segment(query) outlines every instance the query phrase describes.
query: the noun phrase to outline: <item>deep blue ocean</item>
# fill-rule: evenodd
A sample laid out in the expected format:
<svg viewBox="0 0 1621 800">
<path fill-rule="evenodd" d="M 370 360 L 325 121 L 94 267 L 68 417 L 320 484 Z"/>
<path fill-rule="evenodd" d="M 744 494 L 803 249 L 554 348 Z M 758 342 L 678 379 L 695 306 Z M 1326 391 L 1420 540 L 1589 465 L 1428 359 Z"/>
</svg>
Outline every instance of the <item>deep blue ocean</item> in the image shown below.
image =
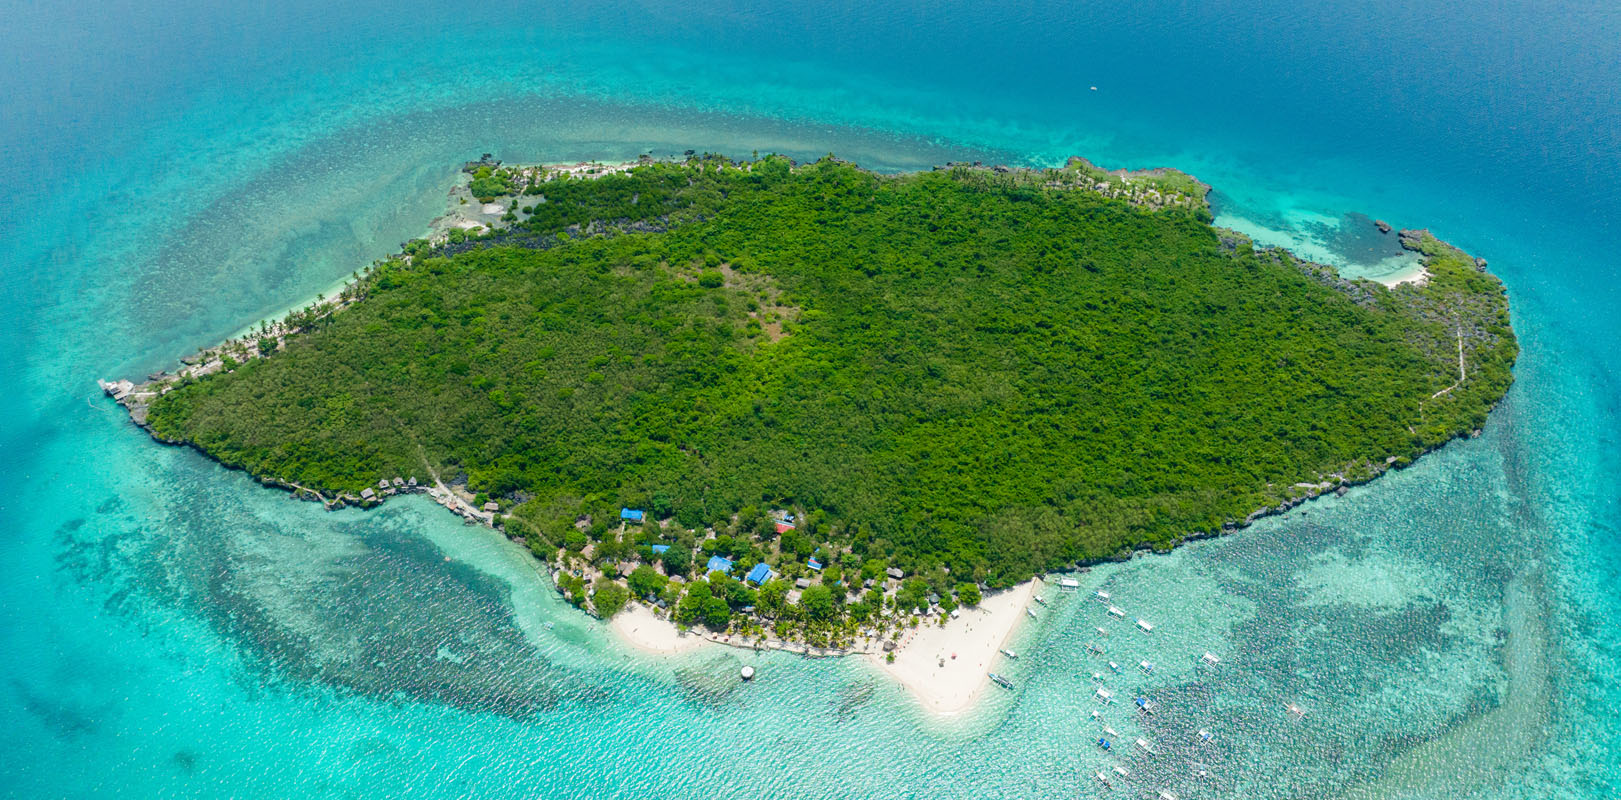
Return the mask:
<svg viewBox="0 0 1621 800">
<path fill-rule="evenodd" d="M 8 4 L 0 18 L 0 670 L 0 795 L 8 797 L 796 797 L 1035 798 L 1176 795 L 1185 798 L 1599 798 L 1621 791 L 1621 290 L 1621 6 L 1575 0 L 1457 3 L 1332 0 L 904 2 L 520 3 L 111 2 Z M 959 159 L 1052 166 L 1073 153 L 1112 167 L 1177 166 L 1216 186 L 1218 222 L 1368 275 L 1379 260 L 1363 215 L 1425 228 L 1486 259 L 1507 285 L 1523 350 L 1514 387 L 1483 430 L 1374 483 L 1224 538 L 1087 572 L 1081 581 L 1161 620 L 1153 637 L 1122 644 L 1122 657 L 1158 659 L 1160 671 L 1124 679 L 1162 704 L 1153 718 L 1110 709 L 1112 726 L 1160 743 L 1158 756 L 1099 753 L 1086 642 L 1102 608 L 1070 595 L 1019 634 L 1018 691 L 1000 692 L 969 718 L 935 721 L 864 662 L 752 655 L 761 680 L 736 682 L 739 653 L 708 650 L 669 660 L 635 656 L 558 599 L 531 559 L 488 530 L 464 527 L 426 502 L 326 514 L 184 451 L 155 445 L 96 391 L 97 377 L 138 377 L 306 300 L 427 228 L 464 160 L 488 151 L 510 162 L 613 160 L 686 151 L 842 156 L 881 170 L 908 170 Z M 1117 763 L 1132 773 L 1107 790 L 1091 776 Z M 1200 651 L 1220 654 L 1220 669 L 1197 668 Z"/>
</svg>

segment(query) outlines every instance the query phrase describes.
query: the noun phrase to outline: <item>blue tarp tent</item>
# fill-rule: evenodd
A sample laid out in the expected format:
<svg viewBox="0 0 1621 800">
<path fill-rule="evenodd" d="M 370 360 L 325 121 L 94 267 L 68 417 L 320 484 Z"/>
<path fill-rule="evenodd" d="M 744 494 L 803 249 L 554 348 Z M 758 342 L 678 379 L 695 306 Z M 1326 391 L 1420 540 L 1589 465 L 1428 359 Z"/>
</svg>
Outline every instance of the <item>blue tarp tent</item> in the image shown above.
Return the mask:
<svg viewBox="0 0 1621 800">
<path fill-rule="evenodd" d="M 644 519 L 644 512 L 641 510 L 635 510 L 627 508 L 622 508 L 620 513 L 621 519 L 641 523 Z"/>
<path fill-rule="evenodd" d="M 761 585 L 772 577 L 773 574 L 770 568 L 763 562 L 755 565 L 749 572 L 746 577 L 747 580 L 757 585 Z"/>
</svg>

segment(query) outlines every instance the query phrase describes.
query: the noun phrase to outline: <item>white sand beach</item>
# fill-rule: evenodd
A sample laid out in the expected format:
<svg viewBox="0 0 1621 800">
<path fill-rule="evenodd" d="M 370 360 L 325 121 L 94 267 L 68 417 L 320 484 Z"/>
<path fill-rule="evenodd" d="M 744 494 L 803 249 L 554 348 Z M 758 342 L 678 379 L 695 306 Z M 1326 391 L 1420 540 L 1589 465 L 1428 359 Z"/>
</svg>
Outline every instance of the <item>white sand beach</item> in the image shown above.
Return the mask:
<svg viewBox="0 0 1621 800">
<path fill-rule="evenodd" d="M 1376 281 L 1388 287 L 1394 287 L 1404 283 L 1410 283 L 1420 286 L 1424 285 L 1428 282 L 1429 274 L 1421 262 L 1402 267 L 1394 272 L 1374 277 Z"/>
<path fill-rule="evenodd" d="M 1032 580 L 1006 591 L 986 596 L 977 608 L 964 610 L 963 614 L 942 627 L 932 621 L 910 632 L 897 651 L 894 663 L 887 663 L 883 655 L 873 654 L 867 657 L 908 689 L 930 713 L 942 716 L 956 715 L 971 709 L 989 683 L 988 672 L 997 670 L 997 661 L 1005 658 L 998 653 L 1026 617 L 1025 612 L 1035 592 L 1036 581 Z"/>
<path fill-rule="evenodd" d="M 647 606 L 632 602 L 609 622 L 609 628 L 624 643 L 639 651 L 654 654 L 672 654 L 692 650 L 710 644 L 695 632 L 683 636 L 675 624 L 654 614 Z"/>
</svg>

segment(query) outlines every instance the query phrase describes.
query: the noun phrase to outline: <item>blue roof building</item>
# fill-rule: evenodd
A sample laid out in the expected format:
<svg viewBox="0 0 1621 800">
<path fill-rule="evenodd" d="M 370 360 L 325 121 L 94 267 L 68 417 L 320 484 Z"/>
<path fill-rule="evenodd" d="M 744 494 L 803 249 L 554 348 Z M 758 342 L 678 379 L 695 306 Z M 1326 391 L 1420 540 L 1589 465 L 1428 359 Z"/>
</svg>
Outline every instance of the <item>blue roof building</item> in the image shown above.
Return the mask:
<svg viewBox="0 0 1621 800">
<path fill-rule="evenodd" d="M 807 566 L 811 569 L 819 571 L 823 569 L 823 565 L 815 558 L 810 558 L 807 563 Z"/>
<path fill-rule="evenodd" d="M 771 579 L 774 574 L 767 564 L 762 562 L 755 565 L 746 576 L 746 580 L 761 585 Z"/>
<path fill-rule="evenodd" d="M 711 557 L 707 563 L 706 572 L 720 572 L 724 574 L 729 574 L 733 566 L 733 562 L 729 559 L 717 555 Z"/>
<path fill-rule="evenodd" d="M 620 514 L 621 519 L 639 523 L 644 521 L 644 511 L 640 510 L 635 510 L 628 508 L 622 508 Z"/>
<path fill-rule="evenodd" d="M 656 555 L 662 554 L 670 549 L 670 545 L 666 544 L 651 545 L 651 551 Z"/>
</svg>

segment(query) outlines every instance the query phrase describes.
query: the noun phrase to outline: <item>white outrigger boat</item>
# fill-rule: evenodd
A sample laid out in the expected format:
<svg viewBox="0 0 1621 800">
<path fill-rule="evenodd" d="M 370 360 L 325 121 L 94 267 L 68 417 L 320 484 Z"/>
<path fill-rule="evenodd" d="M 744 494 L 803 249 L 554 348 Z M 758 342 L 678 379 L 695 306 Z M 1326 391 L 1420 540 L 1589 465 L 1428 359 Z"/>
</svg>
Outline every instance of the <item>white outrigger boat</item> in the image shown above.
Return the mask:
<svg viewBox="0 0 1621 800">
<path fill-rule="evenodd" d="M 1094 694 L 1094 698 L 1100 702 L 1106 704 L 1113 703 L 1114 694 L 1104 687 L 1098 687 Z"/>
<path fill-rule="evenodd" d="M 998 651 L 1005 656 L 1010 659 L 1017 659 L 1018 657 L 1017 653 L 1011 649 L 1003 649 Z"/>
<path fill-rule="evenodd" d="M 1110 605 L 1108 608 L 1108 613 L 1112 616 L 1123 618 L 1127 615 L 1123 610 L 1116 606 Z"/>
<path fill-rule="evenodd" d="M 1204 664 L 1210 666 L 1216 666 L 1220 664 L 1220 659 L 1212 653 L 1206 651 L 1203 655 L 1200 660 Z"/>
<path fill-rule="evenodd" d="M 1137 619 L 1135 622 L 1136 627 L 1145 633 L 1150 633 L 1153 629 L 1153 625 L 1142 619 Z"/>
<path fill-rule="evenodd" d="M 1145 753 L 1153 755 L 1157 754 L 1157 750 L 1152 743 L 1143 738 L 1137 738 L 1134 743 L 1134 745 Z"/>
<path fill-rule="evenodd" d="M 1094 593 L 1094 598 L 1104 603 L 1108 603 L 1110 601 L 1111 595 L 1107 592 L 1099 590 Z"/>
<path fill-rule="evenodd" d="M 1094 627 L 1098 635 L 1108 637 L 1110 632 L 1107 629 L 1100 626 Z"/>
</svg>

